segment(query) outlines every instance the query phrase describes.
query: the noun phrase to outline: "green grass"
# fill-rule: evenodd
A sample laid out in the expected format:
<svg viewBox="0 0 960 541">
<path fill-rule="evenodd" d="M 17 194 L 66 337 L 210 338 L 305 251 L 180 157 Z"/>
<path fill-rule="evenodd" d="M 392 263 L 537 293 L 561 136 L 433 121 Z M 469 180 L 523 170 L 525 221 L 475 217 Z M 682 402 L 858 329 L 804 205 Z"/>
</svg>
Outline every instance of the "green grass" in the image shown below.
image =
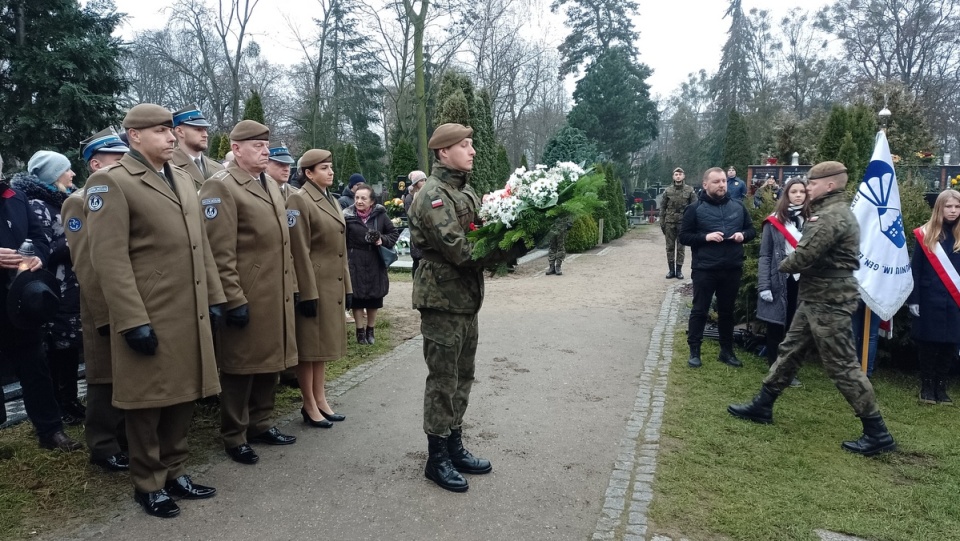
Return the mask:
<svg viewBox="0 0 960 541">
<path fill-rule="evenodd" d="M 700 540 L 813 540 L 815 529 L 826 529 L 879 541 L 904 541 L 960 539 L 960 521 L 956 503 L 960 488 L 960 434 L 957 407 L 918 405 L 916 379 L 902 375 L 877 373 L 872 378 L 886 423 L 899 444 L 899 452 L 866 459 L 840 450 L 840 441 L 859 437 L 862 425 L 819 365 L 805 365 L 799 375 L 804 387 L 787 389 L 774 406 L 774 424 L 766 426 L 735 419 L 725 411 L 728 404 L 749 401 L 758 390 L 767 367 L 760 358 L 738 351 L 746 367 L 736 370 L 717 362 L 718 346 L 714 341 L 703 344 L 704 367 L 696 371 L 686 367 L 687 350 L 684 335 L 678 332 L 667 393 L 654 495 L 650 515 L 655 531 L 671 532 Z"/>
<path fill-rule="evenodd" d="M 132 486 L 128 475 L 106 473 L 88 463 L 89 455 L 86 451 L 69 453 L 47 451 L 39 448 L 30 422 L 0 430 L 0 540 L 19 540 L 59 531 L 68 531 L 82 524 L 102 519 L 112 512 L 117 501 L 130 501 Z M 188 469 L 200 479 L 205 465 L 225 458 L 219 432 L 219 409 L 215 406 L 198 406 L 195 412 L 189 437 L 190 453 Z M 377 340 L 374 346 L 358 346 L 352 336 L 348 339 L 348 354 L 344 358 L 327 364 L 327 381 L 332 381 L 352 368 L 370 361 L 392 349 L 390 321 L 386 318 L 379 318 L 376 325 Z M 275 417 L 280 418 L 301 408 L 300 390 L 278 385 Z M 75 440 L 83 442 L 82 427 L 67 427 L 67 431 Z M 353 324 L 348 324 L 348 333 L 353 333 Z"/>
</svg>

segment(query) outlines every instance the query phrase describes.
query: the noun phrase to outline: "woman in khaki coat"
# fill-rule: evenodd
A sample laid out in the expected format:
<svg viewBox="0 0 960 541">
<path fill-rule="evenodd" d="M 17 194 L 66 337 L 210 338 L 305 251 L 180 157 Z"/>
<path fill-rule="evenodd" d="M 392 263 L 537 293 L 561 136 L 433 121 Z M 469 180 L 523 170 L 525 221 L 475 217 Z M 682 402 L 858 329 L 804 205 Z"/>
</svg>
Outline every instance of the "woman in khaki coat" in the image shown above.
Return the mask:
<svg viewBox="0 0 960 541">
<path fill-rule="evenodd" d="M 302 416 L 307 425 L 327 428 L 333 425 L 329 421 L 341 421 L 346 417 L 334 413 L 325 396 L 325 363 L 345 356 L 347 346 L 344 310 L 350 308 L 352 293 L 346 250 L 345 223 L 338 201 L 330 192 L 334 176 L 331 152 L 314 148 L 305 153 L 299 162 L 298 175 L 302 187 L 287 199 L 287 215 L 300 301 L 297 307 L 296 332 L 299 353 L 298 380 L 303 398 Z"/>
</svg>

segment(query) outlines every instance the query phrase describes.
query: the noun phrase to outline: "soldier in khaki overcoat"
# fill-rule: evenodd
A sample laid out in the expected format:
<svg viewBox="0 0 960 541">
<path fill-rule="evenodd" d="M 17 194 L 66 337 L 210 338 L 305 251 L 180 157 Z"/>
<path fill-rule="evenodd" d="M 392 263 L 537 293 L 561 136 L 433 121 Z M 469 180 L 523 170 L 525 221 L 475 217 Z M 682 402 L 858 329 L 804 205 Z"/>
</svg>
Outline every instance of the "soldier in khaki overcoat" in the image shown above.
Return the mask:
<svg viewBox="0 0 960 541">
<path fill-rule="evenodd" d="M 334 177 L 331 152 L 319 148 L 307 151 L 300 160 L 298 169 L 302 187 L 287 199 L 287 219 L 289 227 L 300 298 L 297 308 L 296 325 L 297 344 L 299 353 L 298 378 L 303 398 L 302 416 L 308 425 L 329 428 L 332 421 L 341 421 L 346 417 L 334 413 L 325 396 L 325 364 L 346 355 L 347 345 L 345 320 L 342 314 L 345 307 L 349 309 L 352 289 L 347 258 L 345 221 L 337 199 L 331 191 Z"/>
<path fill-rule="evenodd" d="M 89 228 L 83 226 L 86 219 L 85 191 L 81 188 L 64 202 L 61 211 L 72 262 L 80 287 L 80 307 L 87 392 L 86 399 L 87 405 L 84 434 L 91 455 L 90 462 L 108 471 L 128 471 L 130 458 L 121 450 L 120 440 L 125 439 L 123 410 L 112 405 L 113 387 L 109 329 L 109 310 L 90 258 L 87 235 Z M 119 161 L 129 150 L 112 128 L 102 131 L 81 142 L 81 154 L 92 173 Z"/>
<path fill-rule="evenodd" d="M 174 149 L 171 112 L 155 104 L 140 104 L 129 111 L 123 122 L 131 149 L 117 164 L 93 173 L 85 187 L 87 227 L 91 261 L 108 303 L 113 369 L 113 405 L 125 410 L 131 477 L 135 487 L 135 499 L 151 516 L 175 517 L 180 511 L 169 495 L 195 499 L 215 496 L 215 489 L 194 484 L 185 473 L 188 432 L 195 400 L 219 392 L 211 326 L 221 317 L 224 297 L 204 227 L 192 180 L 183 170 L 168 163 Z"/>
<path fill-rule="evenodd" d="M 268 159 L 269 128 L 255 121 L 245 120 L 237 124 L 230 134 L 234 163 L 204 183 L 200 191 L 206 227 L 227 301 L 226 325 L 218 336 L 217 360 L 221 373 L 221 432 L 226 452 L 233 460 L 245 464 L 255 464 L 260 458 L 250 446 L 249 442 L 282 445 L 293 444 L 297 438 L 280 433 L 271 421 L 278 372 L 297 364 L 294 306 L 296 286 L 285 202 L 276 183 L 264 174 Z"/>
<path fill-rule="evenodd" d="M 196 105 L 190 105 L 173 113 L 174 134 L 177 139 L 177 146 L 172 158 L 172 163 L 188 172 L 193 179 L 197 191 L 207 178 L 224 169 L 222 165 L 204 154 L 208 147 L 208 131 L 210 124 Z"/>
</svg>

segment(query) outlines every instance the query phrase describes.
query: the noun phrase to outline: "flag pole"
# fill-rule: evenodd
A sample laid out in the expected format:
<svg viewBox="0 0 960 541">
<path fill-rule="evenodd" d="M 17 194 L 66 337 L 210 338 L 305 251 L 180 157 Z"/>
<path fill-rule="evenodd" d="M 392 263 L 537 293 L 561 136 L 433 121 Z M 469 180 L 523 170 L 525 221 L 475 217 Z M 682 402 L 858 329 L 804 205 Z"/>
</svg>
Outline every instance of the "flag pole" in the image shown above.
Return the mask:
<svg viewBox="0 0 960 541">
<path fill-rule="evenodd" d="M 869 348 L 870 342 L 870 333 L 872 313 L 870 307 L 864 302 L 864 325 L 862 337 L 861 366 L 862 372 L 866 374 L 868 367 Z"/>
</svg>

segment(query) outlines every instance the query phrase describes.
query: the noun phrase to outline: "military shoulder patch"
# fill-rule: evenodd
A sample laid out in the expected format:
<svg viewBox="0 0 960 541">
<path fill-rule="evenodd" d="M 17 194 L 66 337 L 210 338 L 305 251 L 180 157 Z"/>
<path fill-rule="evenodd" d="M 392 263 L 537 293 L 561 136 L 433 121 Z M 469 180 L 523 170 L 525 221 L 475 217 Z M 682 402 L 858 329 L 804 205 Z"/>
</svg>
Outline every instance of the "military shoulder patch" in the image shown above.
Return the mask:
<svg viewBox="0 0 960 541">
<path fill-rule="evenodd" d="M 100 196 L 93 193 L 88 196 L 88 207 L 91 212 L 96 212 L 102 209 L 104 205 L 104 201 Z"/>
<path fill-rule="evenodd" d="M 71 232 L 76 232 L 81 230 L 82 226 L 82 222 L 78 217 L 73 217 L 68 220 L 67 224 L 68 228 Z"/>
<path fill-rule="evenodd" d="M 438 208 L 443 206 L 444 204 L 442 200 L 443 199 L 436 199 L 431 202 L 432 209 L 433 208 Z"/>
<path fill-rule="evenodd" d="M 109 191 L 109 187 L 105 185 L 97 185 L 86 188 L 85 192 L 87 195 L 101 193 L 106 193 Z"/>
<path fill-rule="evenodd" d="M 217 197 L 218 198 L 206 198 L 201 200 L 201 205 L 206 206 L 206 205 L 221 204 L 222 202 L 221 198 Z"/>
<path fill-rule="evenodd" d="M 204 213 L 205 217 L 209 220 L 215 219 L 218 215 L 218 211 L 215 205 L 206 205 L 204 208 Z"/>
<path fill-rule="evenodd" d="M 287 218 L 288 228 L 291 228 L 295 226 L 297 222 L 297 218 L 300 214 L 299 210 L 289 209 L 291 210 L 287 210 Z"/>
</svg>

